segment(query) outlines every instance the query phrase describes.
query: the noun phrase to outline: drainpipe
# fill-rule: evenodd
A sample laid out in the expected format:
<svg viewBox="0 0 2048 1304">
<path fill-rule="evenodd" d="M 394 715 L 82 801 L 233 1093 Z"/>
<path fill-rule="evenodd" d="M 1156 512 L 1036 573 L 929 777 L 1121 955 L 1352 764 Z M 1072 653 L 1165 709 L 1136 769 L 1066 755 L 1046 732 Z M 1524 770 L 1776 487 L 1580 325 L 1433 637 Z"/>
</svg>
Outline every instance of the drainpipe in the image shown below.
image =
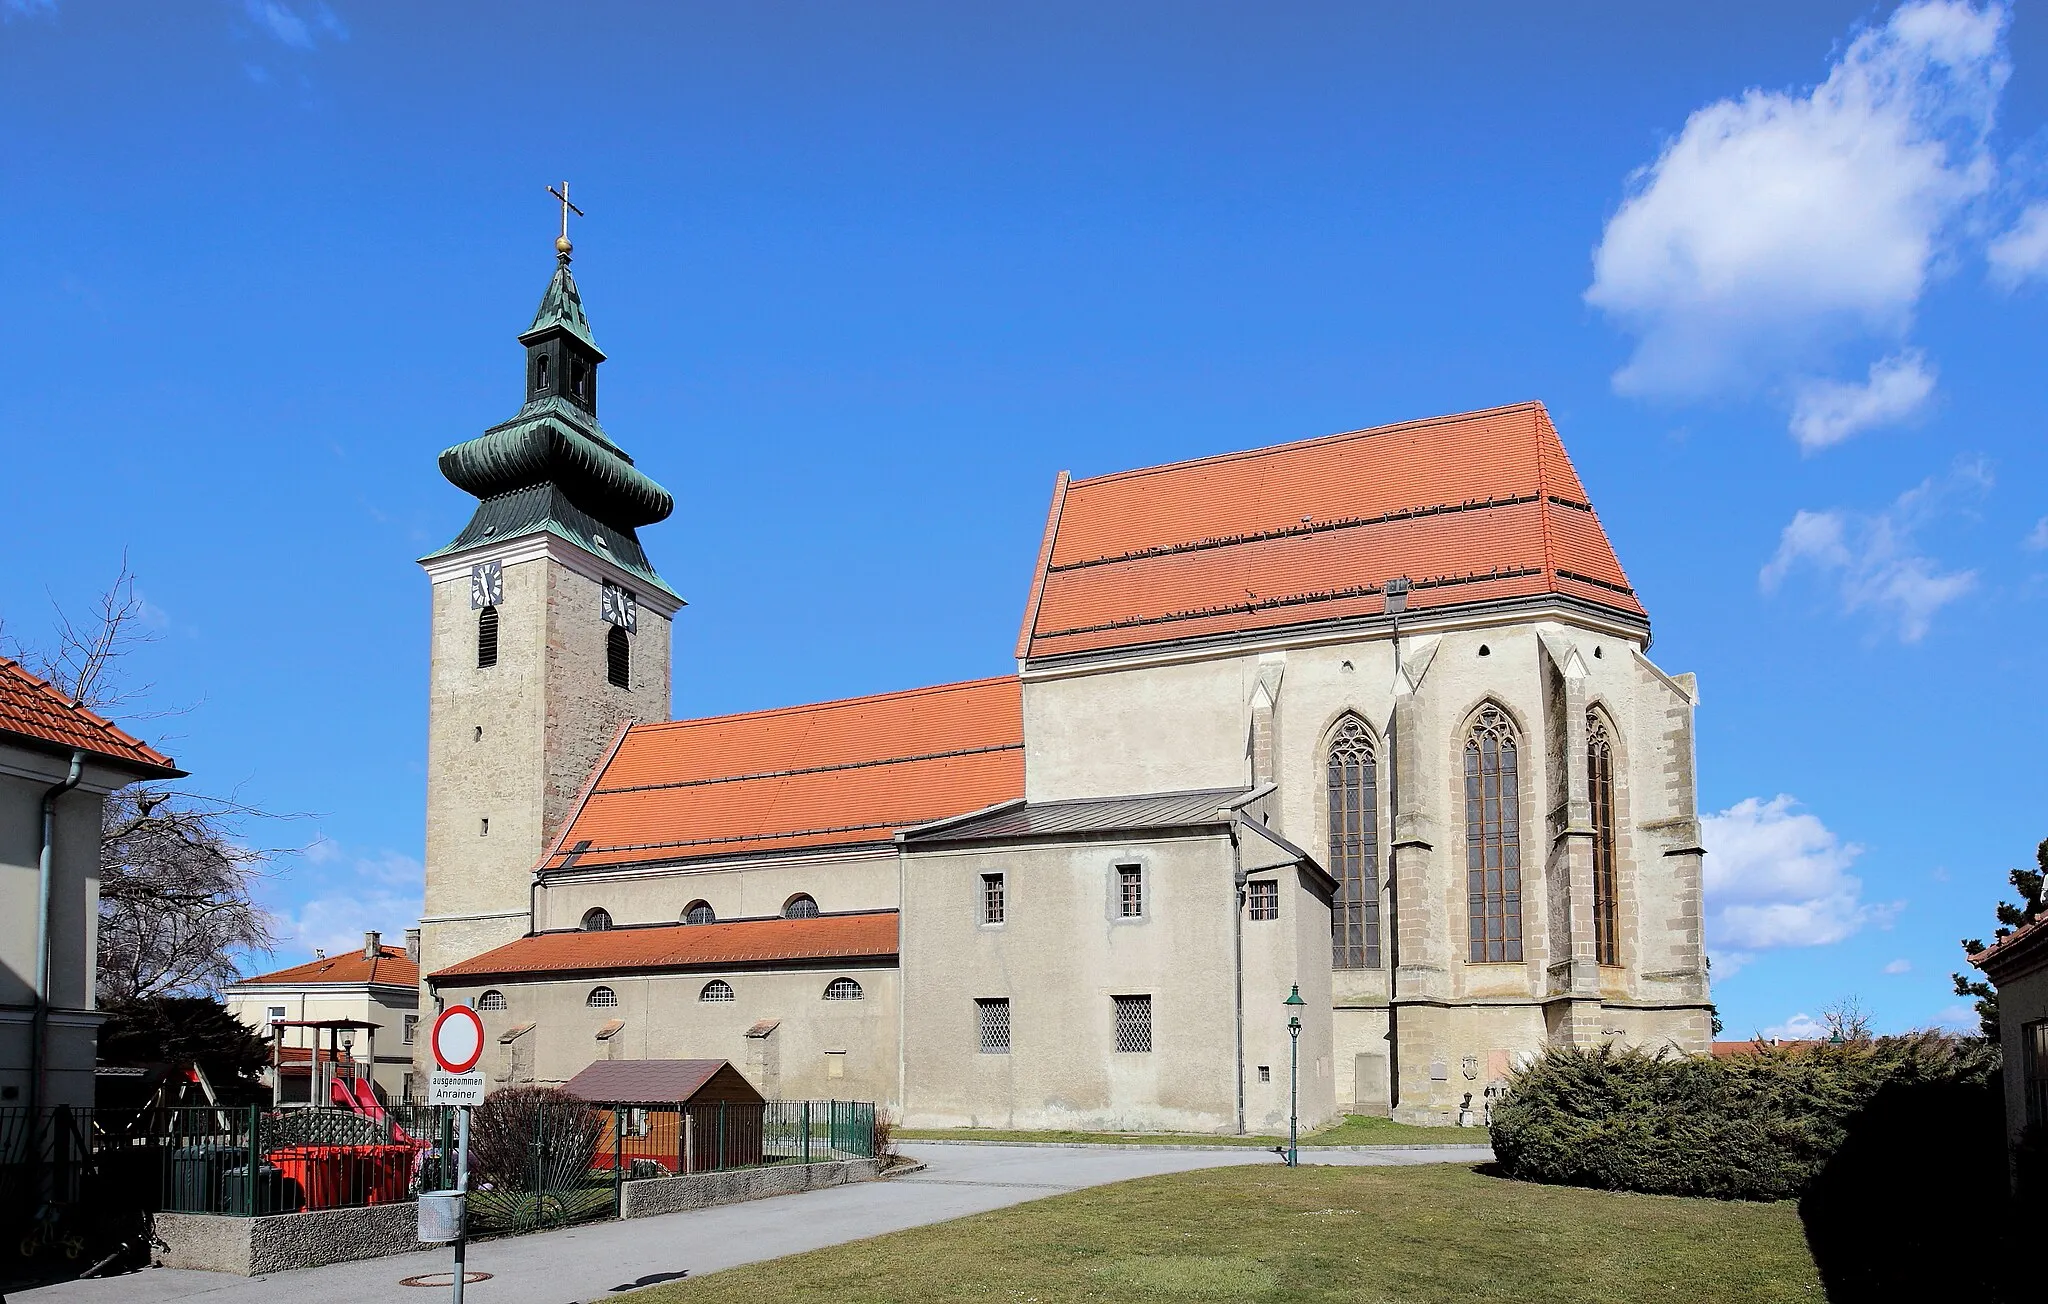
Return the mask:
<svg viewBox="0 0 2048 1304">
<path fill-rule="evenodd" d="M 41 807 L 41 836 L 35 966 L 35 998 L 32 1055 L 30 1113 L 31 1127 L 46 1094 L 45 1083 L 47 1063 L 48 1009 L 50 1002 L 50 920 L 53 889 L 53 856 L 56 802 L 60 796 L 79 785 L 86 753 L 81 750 L 73 750 L 66 779 L 45 791 Z"/>
<path fill-rule="evenodd" d="M 1396 698 L 1390 712 L 1387 739 L 1389 782 L 1389 836 L 1386 841 L 1386 866 L 1388 965 L 1388 1025 L 1389 1107 L 1391 1113 L 1400 1103 L 1400 1046 L 1398 1032 L 1398 990 L 1400 926 L 1396 850 L 1399 839 L 1400 782 L 1398 730 L 1398 716 L 1401 700 L 1397 682 L 1403 677 L 1398 619 L 1404 610 L 1410 581 L 1403 577 L 1386 583 L 1385 605 L 1392 622 L 1391 645 L 1397 684 Z"/>
<path fill-rule="evenodd" d="M 1233 909 L 1236 1100 L 1236 1130 L 1238 1135 L 1245 1135 L 1245 1080 L 1243 921 L 1246 886 L 1246 874 L 1242 864 L 1242 851 L 1235 815 L 1226 827 L 1231 842 L 1233 869 Z"/>
</svg>

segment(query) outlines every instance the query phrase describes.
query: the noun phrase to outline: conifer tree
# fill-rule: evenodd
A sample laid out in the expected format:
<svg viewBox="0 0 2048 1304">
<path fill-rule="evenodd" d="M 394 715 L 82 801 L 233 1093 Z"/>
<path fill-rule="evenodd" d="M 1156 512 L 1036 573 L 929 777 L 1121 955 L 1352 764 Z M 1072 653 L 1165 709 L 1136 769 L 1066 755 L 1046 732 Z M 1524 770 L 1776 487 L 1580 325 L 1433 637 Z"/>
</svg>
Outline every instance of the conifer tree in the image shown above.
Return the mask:
<svg viewBox="0 0 2048 1304">
<path fill-rule="evenodd" d="M 1995 909 L 1999 925 L 1994 934 L 1994 942 L 2008 937 L 2016 929 L 2032 922 L 2041 914 L 2043 881 L 2048 879 L 2048 839 L 2044 839 L 2036 848 L 2037 868 L 2032 870 L 2016 868 L 2009 871 L 2008 880 L 2025 904 L 2017 906 L 2001 901 Z M 1997 996 L 1994 987 L 1981 977 L 1973 979 L 1958 973 L 1952 975 L 1957 995 L 1972 998 L 1980 1021 L 1981 1036 L 1996 1043 L 2000 1037 Z M 1966 938 L 1960 942 L 1967 955 L 1975 955 L 1986 949 L 1982 939 Z"/>
</svg>

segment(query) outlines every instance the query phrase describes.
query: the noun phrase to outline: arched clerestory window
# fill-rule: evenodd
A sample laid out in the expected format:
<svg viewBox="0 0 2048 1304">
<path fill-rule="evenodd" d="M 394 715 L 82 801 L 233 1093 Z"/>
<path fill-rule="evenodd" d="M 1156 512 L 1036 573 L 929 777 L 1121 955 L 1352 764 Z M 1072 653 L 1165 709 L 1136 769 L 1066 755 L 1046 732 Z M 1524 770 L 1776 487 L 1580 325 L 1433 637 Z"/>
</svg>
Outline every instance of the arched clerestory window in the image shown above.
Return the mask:
<svg viewBox="0 0 2048 1304">
<path fill-rule="evenodd" d="M 580 927 L 584 931 L 606 931 L 611 929 L 613 925 L 612 919 L 607 910 L 600 907 L 593 907 L 585 912 L 581 919 Z"/>
<path fill-rule="evenodd" d="M 820 910 L 814 898 L 807 894 L 800 893 L 793 896 L 783 906 L 783 917 L 791 919 L 814 918 L 819 916 Z"/>
<path fill-rule="evenodd" d="M 607 634 L 607 672 L 609 684 L 623 688 L 630 688 L 630 644 L 626 631 L 618 625 L 611 625 Z"/>
<path fill-rule="evenodd" d="M 735 993 L 733 987 L 723 980 L 714 979 L 706 983 L 700 993 L 700 1002 L 728 1003 L 735 1001 Z"/>
<path fill-rule="evenodd" d="M 476 1009 L 483 1011 L 504 1011 L 507 1007 L 507 1000 L 501 991 L 493 989 L 482 993 L 477 1000 Z"/>
<path fill-rule="evenodd" d="M 1378 968 L 1381 963 L 1379 874 L 1377 836 L 1377 773 L 1374 743 L 1364 723 L 1353 715 L 1343 719 L 1332 737 L 1326 764 L 1326 793 L 1329 841 L 1329 869 L 1341 886 L 1332 908 L 1333 967 L 1340 969 Z"/>
<path fill-rule="evenodd" d="M 1613 770 L 1613 742 L 1605 722 L 1597 711 L 1589 711 L 1587 720 L 1589 805 L 1593 832 L 1593 917 L 1597 963 L 1610 966 L 1620 964 L 1617 872 L 1616 867 L 1616 829 Z"/>
<path fill-rule="evenodd" d="M 608 1008 L 618 1006 L 619 1000 L 614 990 L 608 986 L 598 986 L 591 989 L 586 998 L 586 1005 L 590 1007 Z"/>
<path fill-rule="evenodd" d="M 499 614 L 496 606 L 485 606 L 479 611 L 477 631 L 477 668 L 491 668 L 497 664 L 499 640 Z"/>
<path fill-rule="evenodd" d="M 863 992 L 859 983 L 849 977 L 837 977 L 829 983 L 823 994 L 823 999 L 828 1001 L 857 1000 L 863 999 Z"/>
<path fill-rule="evenodd" d="M 1481 709 L 1464 744 L 1465 811 L 1469 913 L 1469 960 L 1476 963 L 1517 962 L 1522 959 L 1519 823 L 1519 751 L 1512 722 L 1500 707 L 1490 704 Z"/>
<path fill-rule="evenodd" d="M 708 924 L 716 922 L 716 913 L 709 903 L 703 900 L 697 900 L 688 905 L 682 915 L 682 921 L 687 924 Z"/>
</svg>

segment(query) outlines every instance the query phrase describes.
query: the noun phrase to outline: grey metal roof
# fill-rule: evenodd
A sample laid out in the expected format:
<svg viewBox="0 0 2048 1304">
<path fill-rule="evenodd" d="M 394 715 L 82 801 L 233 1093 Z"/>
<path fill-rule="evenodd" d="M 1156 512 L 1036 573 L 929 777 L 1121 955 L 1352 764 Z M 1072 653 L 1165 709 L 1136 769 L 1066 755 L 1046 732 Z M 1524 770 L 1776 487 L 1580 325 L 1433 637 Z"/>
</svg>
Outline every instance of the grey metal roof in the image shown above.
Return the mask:
<svg viewBox="0 0 2048 1304">
<path fill-rule="evenodd" d="M 1220 809 L 1245 798 L 1253 790 L 1246 788 L 1225 788 L 1173 793 L 1010 805 L 983 815 L 903 834 L 906 845 L 1003 839 L 1026 839 L 1088 833 L 1104 833 L 1182 827 L 1219 826 L 1229 823 L 1231 816 Z"/>
</svg>

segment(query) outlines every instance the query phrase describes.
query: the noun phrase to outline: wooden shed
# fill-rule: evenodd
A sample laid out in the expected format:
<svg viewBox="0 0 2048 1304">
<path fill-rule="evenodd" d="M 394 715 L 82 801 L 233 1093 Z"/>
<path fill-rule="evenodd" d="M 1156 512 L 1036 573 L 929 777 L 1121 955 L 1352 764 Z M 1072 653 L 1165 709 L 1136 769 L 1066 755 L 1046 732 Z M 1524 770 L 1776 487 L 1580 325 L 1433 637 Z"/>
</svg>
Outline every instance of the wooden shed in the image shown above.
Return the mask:
<svg viewBox="0 0 2048 1304">
<path fill-rule="evenodd" d="M 596 1162 L 600 1168 L 650 1161 L 671 1172 L 698 1172 L 764 1163 L 765 1099 L 728 1060 L 605 1060 L 594 1062 L 571 1078 L 562 1089 L 605 1110 L 605 1125 Z"/>
</svg>

